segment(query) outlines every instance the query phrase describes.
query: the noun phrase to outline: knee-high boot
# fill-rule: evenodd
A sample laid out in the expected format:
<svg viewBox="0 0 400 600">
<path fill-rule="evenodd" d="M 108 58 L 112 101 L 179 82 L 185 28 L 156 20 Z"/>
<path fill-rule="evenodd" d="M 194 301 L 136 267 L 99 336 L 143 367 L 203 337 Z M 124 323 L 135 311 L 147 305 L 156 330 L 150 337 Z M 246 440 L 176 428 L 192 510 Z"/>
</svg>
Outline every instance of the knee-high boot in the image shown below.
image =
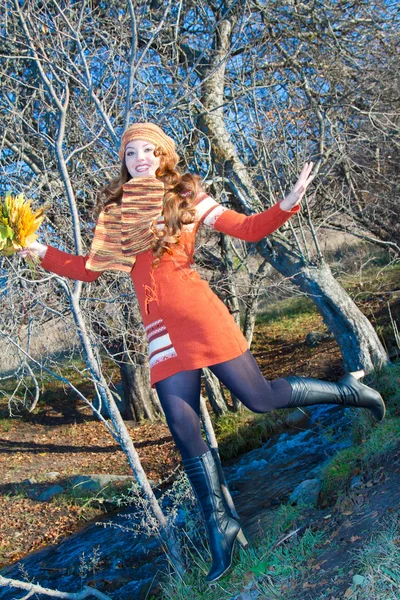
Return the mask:
<svg viewBox="0 0 400 600">
<path fill-rule="evenodd" d="M 207 581 L 216 581 L 228 571 L 231 565 L 235 541 L 242 528 L 237 520 L 231 517 L 225 503 L 219 479 L 217 467 L 210 451 L 190 459 L 183 460 L 184 468 L 202 509 L 208 533 L 210 549 L 212 557 L 212 565 L 207 577 Z"/>
<path fill-rule="evenodd" d="M 292 407 L 311 406 L 319 404 L 336 404 L 345 406 L 365 408 L 369 409 L 377 420 L 382 420 L 385 415 L 385 404 L 380 394 L 375 390 L 359 382 L 358 379 L 351 374 L 347 374 L 336 383 L 328 382 L 306 377 L 290 376 L 285 378 L 292 387 L 292 392 L 291 399 L 287 407 Z"/>
</svg>

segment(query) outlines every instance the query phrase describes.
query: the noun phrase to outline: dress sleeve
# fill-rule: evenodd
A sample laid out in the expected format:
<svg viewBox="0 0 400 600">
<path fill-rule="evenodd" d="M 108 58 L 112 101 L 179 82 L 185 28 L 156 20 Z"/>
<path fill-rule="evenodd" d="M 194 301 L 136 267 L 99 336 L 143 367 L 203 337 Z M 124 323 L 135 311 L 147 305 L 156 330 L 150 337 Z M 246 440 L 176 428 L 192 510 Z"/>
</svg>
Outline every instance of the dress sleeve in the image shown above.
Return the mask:
<svg viewBox="0 0 400 600">
<path fill-rule="evenodd" d="M 204 195 L 200 197 L 196 206 L 196 215 L 199 222 L 218 231 L 249 242 L 257 242 L 274 232 L 299 211 L 300 205 L 295 206 L 292 210 L 286 211 L 280 208 L 280 203 L 276 204 L 267 210 L 259 213 L 248 216 L 226 208 L 217 203 L 212 197 Z"/>
<path fill-rule="evenodd" d="M 70 254 L 57 249 L 52 246 L 48 246 L 46 253 L 40 264 L 44 269 L 61 276 L 76 280 L 87 282 L 93 282 L 103 273 L 86 269 L 86 263 L 88 255 L 84 257 Z"/>
</svg>

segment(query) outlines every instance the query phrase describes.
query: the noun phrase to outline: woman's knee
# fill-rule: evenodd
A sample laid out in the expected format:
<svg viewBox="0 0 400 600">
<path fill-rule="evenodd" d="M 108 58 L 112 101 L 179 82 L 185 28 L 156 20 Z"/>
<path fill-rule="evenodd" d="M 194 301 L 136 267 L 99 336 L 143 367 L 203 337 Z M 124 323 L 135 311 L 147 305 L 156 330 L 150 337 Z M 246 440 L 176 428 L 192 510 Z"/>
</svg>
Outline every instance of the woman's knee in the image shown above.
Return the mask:
<svg viewBox="0 0 400 600">
<path fill-rule="evenodd" d="M 179 441 L 182 443 L 190 442 L 194 438 L 201 437 L 201 431 L 200 422 L 199 418 L 195 419 L 189 419 L 172 418 L 167 420 L 167 424 L 175 441 Z"/>
</svg>

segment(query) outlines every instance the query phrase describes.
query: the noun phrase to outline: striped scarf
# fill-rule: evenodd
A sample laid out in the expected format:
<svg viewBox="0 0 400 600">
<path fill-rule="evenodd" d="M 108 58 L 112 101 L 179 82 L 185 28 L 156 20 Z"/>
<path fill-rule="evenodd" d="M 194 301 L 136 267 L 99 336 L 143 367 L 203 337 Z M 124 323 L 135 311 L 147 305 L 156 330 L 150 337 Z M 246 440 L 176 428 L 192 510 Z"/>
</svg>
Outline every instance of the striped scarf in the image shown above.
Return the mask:
<svg viewBox="0 0 400 600">
<path fill-rule="evenodd" d="M 137 254 L 147 251 L 155 237 L 153 229 L 156 219 L 162 214 L 164 191 L 164 184 L 154 177 L 137 177 L 124 184 L 121 202 L 108 204 L 100 213 L 86 266 L 90 271 L 118 270 L 130 273 L 135 263 Z"/>
</svg>

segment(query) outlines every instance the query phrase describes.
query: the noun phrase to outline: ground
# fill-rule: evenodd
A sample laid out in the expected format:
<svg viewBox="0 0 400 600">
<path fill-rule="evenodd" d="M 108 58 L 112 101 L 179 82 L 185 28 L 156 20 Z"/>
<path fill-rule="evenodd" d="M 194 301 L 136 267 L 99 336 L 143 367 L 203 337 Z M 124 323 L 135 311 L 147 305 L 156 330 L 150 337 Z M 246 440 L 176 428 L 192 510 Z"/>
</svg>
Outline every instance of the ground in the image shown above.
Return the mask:
<svg viewBox="0 0 400 600">
<path fill-rule="evenodd" d="M 5 396 L 0 400 L 0 473 L 2 510 L 0 516 L 0 567 L 18 560 L 28 552 L 55 541 L 77 530 L 87 520 L 97 517 L 104 509 L 103 505 L 89 502 L 77 504 L 65 495 L 48 503 L 39 502 L 26 495 L 30 487 L 27 480 L 36 482 L 36 488 L 49 479 L 48 472 L 56 472 L 55 481 L 62 483 L 68 475 L 98 473 L 130 475 L 130 470 L 124 455 L 103 425 L 95 419 L 87 408 L 61 388 L 44 399 L 33 413 L 7 418 Z M 317 347 L 309 348 L 305 343 L 305 336 L 312 331 L 326 331 L 320 316 L 311 310 L 299 310 L 295 317 L 282 315 L 277 319 L 268 316 L 257 326 L 252 348 L 254 355 L 266 377 L 275 378 L 293 373 L 335 380 L 343 373 L 339 348 L 334 340 L 324 340 Z M 167 426 L 162 422 L 145 424 L 128 423 L 128 428 L 148 477 L 156 482 L 170 480 L 181 463 Z M 346 545 L 357 546 L 360 522 L 353 522 L 349 513 L 343 521 L 339 515 L 321 522 L 324 527 L 332 527 L 332 540 L 341 541 L 335 552 L 330 546 L 322 563 L 310 564 L 310 575 L 304 587 L 304 598 L 318 597 L 313 586 L 321 586 L 320 572 L 329 569 L 329 581 L 336 577 L 334 573 L 346 559 Z M 376 482 L 353 499 L 371 507 L 369 521 L 365 535 L 385 510 L 389 511 L 394 495 L 399 488 L 399 472 L 394 470 L 387 478 Z M 362 300 L 364 310 L 381 331 L 385 320 L 386 301 L 385 290 L 381 289 L 379 294 L 367 295 Z M 372 511 L 374 494 L 381 508 L 376 517 Z M 392 305 L 395 318 L 400 309 Z M 388 282 L 388 288 L 393 289 L 392 282 Z"/>
<path fill-rule="evenodd" d="M 0 421 L 1 438 L 0 471 L 2 510 L 0 514 L 0 566 L 19 559 L 28 552 L 71 533 L 84 522 L 99 515 L 103 509 L 92 505 L 77 506 L 64 498 L 46 504 L 25 496 L 30 488 L 27 480 L 34 481 L 38 484 L 50 480 L 45 474 L 54 472 L 59 473 L 55 481 L 62 484 L 66 477 L 77 474 L 103 473 L 121 475 L 131 475 L 130 469 L 124 454 L 105 428 L 79 400 L 71 400 L 60 387 L 58 394 L 52 393 L 51 404 L 40 404 L 32 415 L 26 414 L 22 417 Z M 295 331 L 282 320 L 281 325 L 267 324 L 258 326 L 254 341 L 254 354 L 267 378 L 290 374 L 294 364 L 298 373 L 307 374 L 316 373 L 321 377 L 335 378 L 342 373 L 339 349 L 333 340 L 323 342 L 318 348 L 309 348 L 304 344 L 305 335 L 310 331 L 325 331 L 320 316 L 306 313 L 302 319 L 302 328 Z M 173 476 L 175 470 L 180 464 L 180 459 L 167 426 L 164 422 L 136 424 L 128 421 L 127 426 L 148 477 L 155 482 L 163 481 Z"/>
<path fill-rule="evenodd" d="M 398 450 L 391 458 L 390 471 L 387 471 L 389 465 L 383 466 L 374 473 L 373 477 L 353 492 L 333 511 L 326 511 L 325 518 L 318 512 L 314 527 L 326 532 L 323 551 L 317 557 L 308 562 L 308 575 L 301 585 L 302 589 L 297 589 L 293 597 L 297 600 L 313 600 L 317 598 L 323 598 L 327 600 L 337 600 L 351 596 L 353 592 L 352 587 L 353 577 L 358 571 L 351 564 L 357 552 L 365 546 L 371 537 L 376 535 L 388 519 L 392 519 L 398 513 L 400 502 L 400 446 Z M 400 537 L 396 542 L 400 544 Z"/>
</svg>

